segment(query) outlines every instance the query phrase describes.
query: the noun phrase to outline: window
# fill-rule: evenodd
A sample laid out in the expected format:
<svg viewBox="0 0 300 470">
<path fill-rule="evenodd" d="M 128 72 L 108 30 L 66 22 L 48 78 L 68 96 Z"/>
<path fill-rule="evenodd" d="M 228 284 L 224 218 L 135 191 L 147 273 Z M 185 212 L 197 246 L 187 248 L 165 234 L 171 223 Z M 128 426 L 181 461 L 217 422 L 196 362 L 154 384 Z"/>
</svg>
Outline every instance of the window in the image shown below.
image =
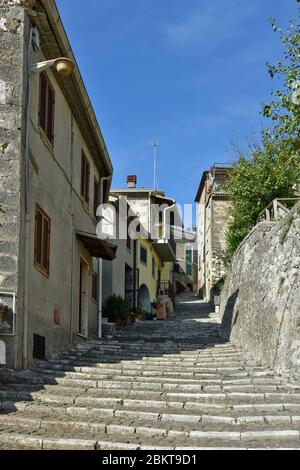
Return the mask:
<svg viewBox="0 0 300 470">
<path fill-rule="evenodd" d="M 97 179 L 95 177 L 94 182 L 94 216 L 96 217 L 97 210 L 99 205 L 99 183 Z"/>
<path fill-rule="evenodd" d="M 155 259 L 152 255 L 152 275 L 155 280 Z"/>
<path fill-rule="evenodd" d="M 82 153 L 81 168 L 81 194 L 83 198 L 88 205 L 89 202 L 89 198 L 90 178 L 90 165 L 83 151 Z"/>
<path fill-rule="evenodd" d="M 54 91 L 46 74 L 41 72 L 40 77 L 40 87 L 39 110 L 39 126 L 43 131 L 51 145 L 53 146 L 54 140 L 54 125 L 55 103 L 55 96 Z"/>
<path fill-rule="evenodd" d="M 44 337 L 34 334 L 33 337 L 33 359 L 44 360 L 46 356 L 46 346 L 45 337 Z"/>
<path fill-rule="evenodd" d="M 49 275 L 49 268 L 50 246 L 50 219 L 39 206 L 36 206 L 35 225 L 35 246 L 34 251 L 35 257 L 34 262 L 36 267 L 44 273 L 44 274 Z"/>
<path fill-rule="evenodd" d="M 93 272 L 92 277 L 92 300 L 96 302 L 97 302 L 98 292 L 98 274 L 95 272 Z"/>
<path fill-rule="evenodd" d="M 145 264 L 147 265 L 147 249 L 143 247 L 141 247 L 140 250 L 140 261 Z"/>
</svg>

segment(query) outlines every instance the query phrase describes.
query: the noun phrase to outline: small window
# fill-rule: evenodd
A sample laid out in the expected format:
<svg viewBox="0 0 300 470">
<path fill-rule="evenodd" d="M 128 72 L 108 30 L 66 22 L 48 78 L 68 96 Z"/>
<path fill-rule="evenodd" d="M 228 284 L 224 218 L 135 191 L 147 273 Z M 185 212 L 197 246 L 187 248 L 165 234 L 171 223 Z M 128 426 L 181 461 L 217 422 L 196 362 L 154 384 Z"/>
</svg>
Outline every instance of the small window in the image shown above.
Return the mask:
<svg viewBox="0 0 300 470">
<path fill-rule="evenodd" d="M 34 250 L 35 256 L 34 262 L 36 267 L 44 273 L 44 274 L 49 275 L 49 269 L 50 247 L 50 219 L 39 206 L 36 206 L 35 227 L 35 246 Z"/>
<path fill-rule="evenodd" d="M 97 179 L 95 177 L 94 182 L 94 216 L 96 217 L 97 210 L 99 205 L 99 183 Z"/>
<path fill-rule="evenodd" d="M 40 87 L 39 110 L 39 126 L 43 131 L 51 145 L 53 146 L 54 142 L 54 125 L 55 103 L 55 94 L 51 84 L 45 72 L 40 74 Z"/>
<path fill-rule="evenodd" d="M 86 156 L 85 155 L 83 151 L 82 153 L 81 168 L 81 194 L 83 198 L 88 205 L 89 201 L 89 197 L 90 181 L 90 165 Z"/>
<path fill-rule="evenodd" d="M 44 337 L 34 334 L 33 337 L 33 359 L 44 360 L 46 356 L 46 352 L 45 337 Z"/>
<path fill-rule="evenodd" d="M 98 274 L 95 272 L 93 272 L 92 279 L 92 300 L 95 302 L 97 302 L 98 292 Z"/>
<path fill-rule="evenodd" d="M 192 271 L 192 265 L 188 264 L 186 269 L 186 273 L 188 276 L 192 276 L 193 272 Z"/>
<path fill-rule="evenodd" d="M 155 280 L 155 273 L 156 275 L 155 270 L 155 259 L 156 258 L 152 257 L 152 275 Z"/>
<path fill-rule="evenodd" d="M 147 249 L 143 247 L 141 247 L 140 250 L 140 261 L 146 265 L 147 265 Z"/>
</svg>

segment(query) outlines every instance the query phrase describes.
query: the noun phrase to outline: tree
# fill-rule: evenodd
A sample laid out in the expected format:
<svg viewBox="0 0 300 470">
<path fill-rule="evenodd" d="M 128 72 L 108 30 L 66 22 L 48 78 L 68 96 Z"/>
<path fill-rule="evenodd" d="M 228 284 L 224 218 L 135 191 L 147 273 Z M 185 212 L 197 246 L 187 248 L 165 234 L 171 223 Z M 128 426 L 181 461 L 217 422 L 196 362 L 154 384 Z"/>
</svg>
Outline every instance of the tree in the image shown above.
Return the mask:
<svg viewBox="0 0 300 470">
<path fill-rule="evenodd" d="M 232 208 L 231 213 L 232 217 L 227 234 L 227 248 L 226 259 L 229 261 L 236 250 L 245 237 L 256 223 L 259 215 L 264 209 L 273 199 L 282 197 L 283 198 L 293 197 L 300 183 L 300 151 L 294 149 L 294 139 L 288 138 L 277 140 L 266 134 L 262 137 L 262 145 L 256 144 L 255 148 L 251 149 L 250 156 L 240 153 L 237 160 L 234 164 L 226 185 L 229 197 L 232 202 Z"/>
</svg>

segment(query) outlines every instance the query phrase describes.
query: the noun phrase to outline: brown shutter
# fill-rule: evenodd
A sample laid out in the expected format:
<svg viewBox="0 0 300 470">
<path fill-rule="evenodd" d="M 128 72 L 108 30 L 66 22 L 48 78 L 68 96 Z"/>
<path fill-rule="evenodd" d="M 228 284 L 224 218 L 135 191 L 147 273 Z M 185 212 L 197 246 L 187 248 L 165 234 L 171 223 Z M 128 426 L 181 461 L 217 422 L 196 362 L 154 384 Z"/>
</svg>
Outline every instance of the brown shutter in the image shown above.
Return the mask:
<svg viewBox="0 0 300 470">
<path fill-rule="evenodd" d="M 48 82 L 47 105 L 47 125 L 46 134 L 51 144 L 53 144 L 54 136 L 53 130 L 54 118 L 54 94 Z"/>
<path fill-rule="evenodd" d="M 49 228 L 49 224 L 48 220 L 44 218 L 43 229 L 43 235 L 42 254 L 42 266 L 48 273 L 48 248 Z"/>
<path fill-rule="evenodd" d="M 46 77 L 44 73 L 40 73 L 40 91 L 39 112 L 39 125 L 46 133 L 46 116 L 47 96 L 47 84 Z"/>
<path fill-rule="evenodd" d="M 86 167 L 87 165 L 86 174 L 86 197 L 85 199 L 87 203 L 89 203 L 89 199 L 90 185 L 90 166 L 87 160 L 86 161 Z"/>
<path fill-rule="evenodd" d="M 96 218 L 96 214 L 99 204 L 99 184 L 97 180 L 95 178 L 94 183 L 94 214 Z"/>
<path fill-rule="evenodd" d="M 35 262 L 40 265 L 42 264 L 42 214 L 37 209 L 36 215 L 36 219 L 35 240 Z"/>
<path fill-rule="evenodd" d="M 85 196 L 85 158 L 83 153 L 82 152 L 81 161 L 81 194 L 84 198 Z"/>
</svg>

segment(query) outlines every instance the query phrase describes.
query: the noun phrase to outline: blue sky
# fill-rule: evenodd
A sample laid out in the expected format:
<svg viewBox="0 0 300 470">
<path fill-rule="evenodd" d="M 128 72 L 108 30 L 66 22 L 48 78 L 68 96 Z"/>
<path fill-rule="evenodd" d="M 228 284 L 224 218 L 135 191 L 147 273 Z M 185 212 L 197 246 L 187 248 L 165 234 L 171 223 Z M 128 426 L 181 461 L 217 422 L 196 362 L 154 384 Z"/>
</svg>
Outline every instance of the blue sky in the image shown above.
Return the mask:
<svg viewBox="0 0 300 470">
<path fill-rule="evenodd" d="M 114 167 L 113 187 L 124 186 L 126 174 L 137 174 L 139 186 L 153 187 L 153 152 L 151 144 L 154 135 L 158 140 L 158 186 L 182 204 L 193 203 L 202 172 L 215 162 L 228 162 L 233 156 L 231 145 L 233 141 L 243 145 L 254 131 L 260 131 L 263 120 L 260 114 L 260 103 L 270 99 L 270 91 L 279 84 L 269 78 L 265 66 L 267 60 L 274 61 L 282 57 L 282 48 L 278 35 L 273 32 L 268 22 L 270 15 L 285 27 L 291 19 L 297 17 L 297 0 L 148 0 L 90 0 L 84 3 L 80 0 L 57 0 L 58 7 L 102 130 Z"/>
</svg>

